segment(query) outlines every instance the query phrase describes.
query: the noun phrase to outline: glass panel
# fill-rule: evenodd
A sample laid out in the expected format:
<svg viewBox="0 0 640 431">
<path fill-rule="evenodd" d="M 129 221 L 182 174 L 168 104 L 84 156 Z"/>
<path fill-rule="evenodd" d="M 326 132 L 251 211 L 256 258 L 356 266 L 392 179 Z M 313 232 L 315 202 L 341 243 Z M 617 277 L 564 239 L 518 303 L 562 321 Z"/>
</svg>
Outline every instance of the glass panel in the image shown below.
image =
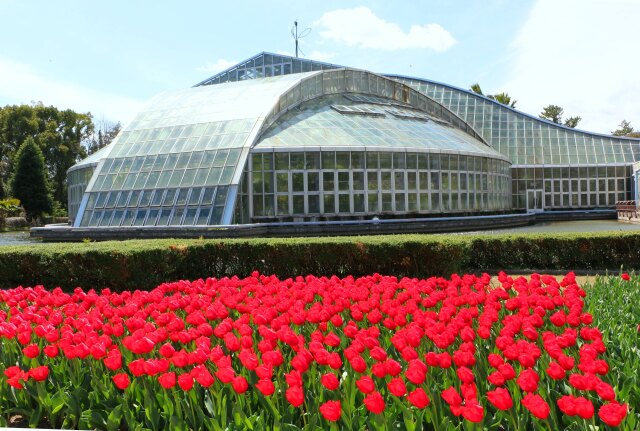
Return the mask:
<svg viewBox="0 0 640 431">
<path fill-rule="evenodd" d="M 180 225 L 182 218 L 184 214 L 184 207 L 176 207 L 172 215 L 170 220 L 169 225 Z"/>
<path fill-rule="evenodd" d="M 156 225 L 161 226 L 165 226 L 168 224 L 172 209 L 170 208 L 163 208 L 161 211 L 157 221 Z"/>
<path fill-rule="evenodd" d="M 206 205 L 212 205 L 215 194 L 216 188 L 212 187 L 210 187 L 205 189 L 203 196 L 201 205 L 205 206 Z"/>
<path fill-rule="evenodd" d="M 194 188 L 191 193 L 189 197 L 188 204 L 191 205 L 197 205 L 199 202 L 202 191 L 202 188 Z"/>
<path fill-rule="evenodd" d="M 150 205 L 153 206 L 159 206 L 162 201 L 164 190 L 156 190 L 151 201 Z"/>
<path fill-rule="evenodd" d="M 166 192 L 164 199 L 162 203 L 163 206 L 172 206 L 174 203 L 176 195 L 176 189 L 168 189 Z"/>
<path fill-rule="evenodd" d="M 317 172 L 308 172 L 307 175 L 307 190 L 310 191 L 319 191 L 319 173 Z"/>
<path fill-rule="evenodd" d="M 333 194 L 325 194 L 323 199 L 324 207 L 324 213 L 326 214 L 330 214 L 335 213 L 335 195 Z"/>
<path fill-rule="evenodd" d="M 184 188 L 186 189 L 179 189 L 177 196 L 176 202 L 176 206 L 182 206 L 186 205 L 188 193 L 189 193 L 189 189 Z"/>
</svg>

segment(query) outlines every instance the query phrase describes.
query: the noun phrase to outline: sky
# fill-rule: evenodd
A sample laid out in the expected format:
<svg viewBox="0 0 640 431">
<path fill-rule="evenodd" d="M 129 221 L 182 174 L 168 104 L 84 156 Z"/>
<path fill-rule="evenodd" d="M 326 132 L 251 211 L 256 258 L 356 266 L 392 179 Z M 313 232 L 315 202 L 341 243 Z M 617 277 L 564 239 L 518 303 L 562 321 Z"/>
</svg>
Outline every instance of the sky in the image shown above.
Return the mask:
<svg viewBox="0 0 640 431">
<path fill-rule="evenodd" d="M 0 0 L 0 106 L 36 102 L 91 113 L 96 121 L 119 121 L 126 125 L 151 97 L 161 92 L 189 87 L 228 67 L 263 51 L 293 55 L 294 45 L 290 30 L 295 19 L 300 30 L 311 29 L 301 41 L 302 57 L 379 72 L 421 77 L 464 88 L 478 82 L 486 94 L 507 91 L 517 102 L 517 108 L 536 117 L 547 104 L 563 106 L 566 116 L 581 115 L 580 129 L 609 134 L 624 118 L 640 129 L 640 58 L 637 54 L 637 24 L 640 20 L 640 0 L 443 0 L 295 1 L 285 0 L 220 2 L 211 0 L 155 1 L 111 0 L 105 3 L 82 0 Z"/>
</svg>

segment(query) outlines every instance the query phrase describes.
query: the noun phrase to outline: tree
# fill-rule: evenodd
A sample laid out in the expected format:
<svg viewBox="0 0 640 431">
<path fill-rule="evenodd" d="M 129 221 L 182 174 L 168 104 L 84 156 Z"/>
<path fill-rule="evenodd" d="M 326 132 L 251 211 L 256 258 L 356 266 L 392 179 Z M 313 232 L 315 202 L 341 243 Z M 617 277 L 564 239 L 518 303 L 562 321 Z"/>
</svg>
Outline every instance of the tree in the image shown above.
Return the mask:
<svg viewBox="0 0 640 431">
<path fill-rule="evenodd" d="M 122 128 L 121 122 L 112 122 L 103 118 L 102 120 L 96 123 L 93 131 L 83 144 L 85 146 L 86 150 L 89 155 L 94 153 L 100 149 L 105 147 L 111 143 L 120 132 Z"/>
<path fill-rule="evenodd" d="M 539 117 L 551 121 L 555 123 L 560 124 L 561 119 L 564 112 L 563 108 L 557 105 L 551 105 L 553 104 L 545 106 L 539 116 Z"/>
<path fill-rule="evenodd" d="M 487 95 L 488 98 L 496 101 L 502 104 L 510 107 L 515 108 L 517 101 L 512 99 L 506 92 L 502 92 L 494 95 Z M 470 90 L 478 94 L 484 95 L 480 86 L 477 82 L 476 84 L 471 85 Z"/>
<path fill-rule="evenodd" d="M 81 144 L 93 131 L 94 127 L 90 113 L 80 113 L 70 110 L 60 110 L 52 106 L 45 106 L 40 102 L 29 105 L 19 105 L 7 106 L 0 108 L 0 180 L 7 180 L 13 175 L 16 152 L 26 138 L 31 137 L 41 149 L 44 155 L 48 178 L 53 188 L 54 199 L 66 208 L 67 198 L 66 171 L 72 166 L 87 155 L 86 151 Z"/>
<path fill-rule="evenodd" d="M 12 178 L 12 193 L 14 197 L 20 200 L 25 211 L 28 220 L 36 219 L 52 209 L 52 204 L 48 189 L 45 160 L 42 152 L 33 138 L 28 137 L 20 147 L 16 155 L 15 172 Z"/>
<path fill-rule="evenodd" d="M 629 121 L 623 119 L 619 125 L 617 130 L 610 132 L 615 136 L 627 136 L 632 133 L 634 133 L 634 129 Z"/>
<path fill-rule="evenodd" d="M 581 117 L 579 116 L 570 117 L 563 122 L 562 121 L 562 117 L 564 113 L 564 109 L 557 105 L 550 104 L 544 107 L 542 112 L 540 113 L 539 117 L 553 122 L 557 124 L 563 124 L 568 127 L 575 128 L 581 120 Z"/>
<path fill-rule="evenodd" d="M 472 91 L 478 94 L 483 95 L 484 95 L 479 84 L 480 83 L 474 83 L 476 84 L 472 84 L 470 88 L 471 90 Z"/>
<path fill-rule="evenodd" d="M 564 121 L 564 125 L 571 128 L 575 128 L 581 120 L 581 117 L 579 116 L 573 116 L 575 117 L 570 117 Z"/>
</svg>

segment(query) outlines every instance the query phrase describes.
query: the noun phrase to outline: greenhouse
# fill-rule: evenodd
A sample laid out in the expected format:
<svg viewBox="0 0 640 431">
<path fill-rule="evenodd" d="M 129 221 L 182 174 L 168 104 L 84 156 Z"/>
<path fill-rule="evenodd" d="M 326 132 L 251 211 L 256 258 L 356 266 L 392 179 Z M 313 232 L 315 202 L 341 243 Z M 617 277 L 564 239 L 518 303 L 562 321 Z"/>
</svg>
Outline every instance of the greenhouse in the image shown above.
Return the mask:
<svg viewBox="0 0 640 431">
<path fill-rule="evenodd" d="M 528 115 L 471 92 L 420 78 L 381 75 L 371 72 L 263 52 L 188 89 L 158 94 L 108 146 L 68 170 L 69 212 L 75 228 L 101 228 L 234 225 L 238 224 L 412 218 L 454 215 L 467 216 L 521 212 L 612 208 L 618 200 L 632 199 L 632 164 L 640 158 L 640 140 L 601 135 L 572 129 Z"/>
</svg>

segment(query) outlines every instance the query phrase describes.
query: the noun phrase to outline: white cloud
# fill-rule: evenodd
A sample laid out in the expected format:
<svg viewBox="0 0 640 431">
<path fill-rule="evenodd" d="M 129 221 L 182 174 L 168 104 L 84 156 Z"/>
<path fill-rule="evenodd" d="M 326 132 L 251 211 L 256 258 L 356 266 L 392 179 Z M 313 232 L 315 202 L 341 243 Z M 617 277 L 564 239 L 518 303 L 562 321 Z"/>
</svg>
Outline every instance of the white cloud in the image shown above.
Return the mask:
<svg viewBox="0 0 640 431">
<path fill-rule="evenodd" d="M 314 27 L 319 27 L 321 36 L 325 38 L 357 47 L 387 50 L 395 50 L 411 48 L 419 48 L 430 49 L 440 52 L 451 48 L 456 42 L 455 38 L 446 30 L 438 24 L 433 23 L 421 25 L 412 25 L 407 33 L 398 24 L 386 21 L 376 16 L 369 8 L 362 6 L 351 9 L 340 9 L 324 13 L 322 17 L 314 23 Z"/>
<path fill-rule="evenodd" d="M 196 71 L 203 72 L 216 73 L 222 71 L 231 67 L 239 63 L 233 60 L 227 60 L 223 58 L 219 58 L 216 62 L 210 62 L 203 66 L 196 67 Z"/>
<path fill-rule="evenodd" d="M 513 43 L 513 60 L 508 79 L 501 87 L 518 100 L 518 109 L 536 115 L 548 104 L 555 104 L 564 107 L 565 116 L 581 115 L 582 121 L 577 128 L 602 133 L 611 133 L 623 118 L 631 121 L 633 126 L 640 127 L 640 82 L 637 72 L 640 68 L 640 58 L 637 54 L 637 24 L 640 20 L 640 2 L 633 0 L 564 0 L 538 0 Z"/>
<path fill-rule="evenodd" d="M 3 103 L 24 104 L 41 101 L 46 105 L 53 105 L 60 109 L 72 109 L 79 112 L 91 112 L 94 118 L 105 118 L 112 121 L 119 121 L 126 125 L 143 106 L 143 102 L 129 97 L 117 95 L 85 87 L 68 82 L 45 77 L 28 65 L 6 59 L 0 58 L 0 82 L 4 83 L 0 88 L 0 99 Z"/>
</svg>

